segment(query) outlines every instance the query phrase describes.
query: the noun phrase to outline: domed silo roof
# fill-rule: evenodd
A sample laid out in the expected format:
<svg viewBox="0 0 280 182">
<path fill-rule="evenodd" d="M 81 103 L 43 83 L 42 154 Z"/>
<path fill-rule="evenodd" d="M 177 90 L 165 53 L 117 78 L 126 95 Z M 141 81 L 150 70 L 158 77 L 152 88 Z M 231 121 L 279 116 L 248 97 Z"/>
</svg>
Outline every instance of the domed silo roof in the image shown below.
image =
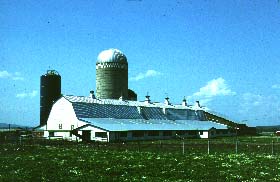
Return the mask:
<svg viewBox="0 0 280 182">
<path fill-rule="evenodd" d="M 120 50 L 111 48 L 112 49 L 105 50 L 100 53 L 97 58 L 97 63 L 96 61 L 97 65 L 99 63 L 114 63 L 112 62 L 119 63 L 126 63 L 127 65 L 127 59 L 126 57 Z"/>
<path fill-rule="evenodd" d="M 109 49 L 103 51 L 98 55 L 96 63 L 96 97 L 100 99 L 117 99 L 122 98 L 126 100 L 128 97 L 128 64 L 126 56 L 120 51 L 117 49 Z"/>
</svg>

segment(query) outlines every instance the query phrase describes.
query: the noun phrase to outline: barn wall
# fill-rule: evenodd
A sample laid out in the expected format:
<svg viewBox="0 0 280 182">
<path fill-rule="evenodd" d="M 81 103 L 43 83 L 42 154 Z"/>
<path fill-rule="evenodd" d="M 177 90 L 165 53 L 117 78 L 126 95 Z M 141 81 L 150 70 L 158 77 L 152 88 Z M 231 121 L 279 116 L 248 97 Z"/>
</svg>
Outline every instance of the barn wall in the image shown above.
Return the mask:
<svg viewBox="0 0 280 182">
<path fill-rule="evenodd" d="M 201 138 L 209 138 L 209 131 L 200 131 L 200 135 L 199 133 L 200 137 Z"/>
<path fill-rule="evenodd" d="M 72 105 L 71 102 L 70 102 L 63 97 L 62 97 L 54 104 L 51 110 L 49 117 L 47 121 L 47 130 L 69 130 L 69 131 L 75 128 L 85 125 L 87 123 L 78 120 L 76 116 Z"/>
<path fill-rule="evenodd" d="M 227 136 L 236 136 L 236 134 L 234 131 L 233 133 L 229 131 L 231 130 L 222 130 L 220 129 L 215 131 L 215 135 L 216 137 Z"/>
<path fill-rule="evenodd" d="M 81 135 L 82 133 L 82 131 L 90 131 L 90 140 L 95 141 L 107 141 L 110 136 L 109 132 L 105 130 L 92 126 L 87 126 L 85 127 L 80 129 Z M 96 136 L 96 132 L 106 132 L 107 134 L 107 139 L 105 140 L 104 138 L 98 137 Z"/>
</svg>

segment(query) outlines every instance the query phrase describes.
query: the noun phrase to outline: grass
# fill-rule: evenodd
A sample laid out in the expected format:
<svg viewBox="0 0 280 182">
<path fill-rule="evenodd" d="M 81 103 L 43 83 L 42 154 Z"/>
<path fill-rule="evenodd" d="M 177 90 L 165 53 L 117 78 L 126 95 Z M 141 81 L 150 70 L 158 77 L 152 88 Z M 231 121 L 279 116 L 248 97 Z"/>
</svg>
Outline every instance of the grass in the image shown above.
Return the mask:
<svg viewBox="0 0 280 182">
<path fill-rule="evenodd" d="M 62 145 L 28 145 L 2 144 L 0 148 L 0 181 L 20 181 L 24 182 L 29 181 L 211 181 L 246 181 L 250 182 L 255 181 L 280 181 L 280 154 L 272 155 L 256 151 L 252 152 L 235 154 L 234 152 L 216 152 L 214 151 L 208 155 L 203 145 L 200 152 L 198 147 L 197 151 L 188 149 L 184 155 L 183 155 L 180 149 L 176 150 L 167 150 L 168 147 L 175 146 L 181 146 L 181 141 L 163 141 L 163 146 L 159 145 L 159 141 L 147 142 L 140 143 L 141 150 L 138 150 L 139 143 L 135 142 L 126 144 L 78 144 L 67 143 Z M 194 146 L 206 141 L 191 140 L 188 147 Z M 144 146 L 155 144 L 155 147 L 145 148 Z M 216 142 L 215 144 L 223 151 L 224 149 Z M 229 139 L 225 139 L 224 143 L 229 142 Z M 256 142 L 257 144 L 264 144 L 266 143 Z"/>
</svg>

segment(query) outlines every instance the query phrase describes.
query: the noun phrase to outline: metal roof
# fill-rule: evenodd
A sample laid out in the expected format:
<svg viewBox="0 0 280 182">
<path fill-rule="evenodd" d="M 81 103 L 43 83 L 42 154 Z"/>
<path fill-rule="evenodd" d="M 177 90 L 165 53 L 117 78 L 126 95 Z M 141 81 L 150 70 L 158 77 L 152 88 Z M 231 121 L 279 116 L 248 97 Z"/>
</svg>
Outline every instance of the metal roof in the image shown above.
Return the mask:
<svg viewBox="0 0 280 182">
<path fill-rule="evenodd" d="M 126 57 L 120 50 L 111 48 L 112 49 L 105 50 L 99 53 L 99 54 L 97 58 L 97 63 L 115 62 L 126 63 L 127 65 L 127 59 Z"/>
<path fill-rule="evenodd" d="M 163 112 L 162 108 L 156 107 L 142 107 L 140 113 L 141 111 L 141 113 L 145 119 L 151 119 L 166 120 L 168 119 L 164 113 Z"/>
<path fill-rule="evenodd" d="M 89 97 L 69 96 L 63 96 L 72 103 L 75 112 L 78 119 L 88 123 L 93 126 L 109 131 L 120 131 L 143 130 L 208 130 L 212 128 L 221 129 L 227 129 L 226 125 L 216 123 L 211 121 L 207 121 L 204 112 L 201 108 L 197 108 L 179 105 L 168 105 L 161 103 L 151 103 L 135 101 L 128 101 L 109 99 L 97 99 Z"/>
<path fill-rule="evenodd" d="M 149 107 L 168 108 L 183 109 L 200 110 L 204 110 L 204 108 L 193 106 L 189 106 L 175 105 L 167 105 L 163 103 L 158 102 L 154 102 L 148 103 L 144 101 L 131 101 L 125 100 L 107 99 L 100 99 L 82 96 L 64 95 L 63 97 L 69 101 L 72 102 L 79 102 L 90 103 L 107 104 L 118 105 L 137 106 Z"/>
<path fill-rule="evenodd" d="M 174 120 L 176 121 L 168 120 L 155 120 L 133 119 L 119 119 L 97 118 L 80 118 L 80 120 L 85 121 L 96 127 L 101 128 L 108 131 L 122 131 L 143 130 L 208 130 L 212 128 L 221 129 L 227 129 L 227 126 L 209 121 L 186 120 Z"/>
<path fill-rule="evenodd" d="M 125 119 L 143 119 L 143 118 L 138 111 L 137 107 L 133 106 L 119 105 L 103 104 L 91 103 L 73 102 L 72 104 L 77 117 L 80 118 L 106 118 Z"/>
<path fill-rule="evenodd" d="M 134 106 L 124 105 L 102 104 L 97 103 L 79 102 L 72 102 L 72 105 L 75 112 L 77 118 L 103 118 L 126 119 L 138 119 L 155 120 L 153 119 L 162 120 L 206 120 L 206 118 L 203 111 L 197 110 L 199 111 L 187 109 L 161 108 L 157 107 Z"/>
</svg>

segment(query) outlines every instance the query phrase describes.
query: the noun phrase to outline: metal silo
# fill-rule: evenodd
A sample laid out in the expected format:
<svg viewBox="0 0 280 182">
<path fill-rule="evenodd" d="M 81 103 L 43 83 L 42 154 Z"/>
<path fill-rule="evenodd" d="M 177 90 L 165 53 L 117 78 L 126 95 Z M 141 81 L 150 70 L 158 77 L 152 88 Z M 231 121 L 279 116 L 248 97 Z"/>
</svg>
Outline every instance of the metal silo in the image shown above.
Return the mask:
<svg viewBox="0 0 280 182">
<path fill-rule="evenodd" d="M 61 77 L 57 71 L 53 70 L 48 70 L 46 74 L 42 75 L 40 79 L 41 83 L 40 84 L 40 124 L 41 126 L 47 123 L 48 117 L 52 106 L 55 101 L 60 98 L 61 94 Z"/>
<path fill-rule="evenodd" d="M 116 49 L 110 49 L 108 50 L 102 51 L 99 55 L 97 59 L 96 66 L 96 97 L 102 99 L 118 99 L 121 97 L 126 100 L 128 97 L 128 65 L 126 56 L 120 51 Z"/>
</svg>

